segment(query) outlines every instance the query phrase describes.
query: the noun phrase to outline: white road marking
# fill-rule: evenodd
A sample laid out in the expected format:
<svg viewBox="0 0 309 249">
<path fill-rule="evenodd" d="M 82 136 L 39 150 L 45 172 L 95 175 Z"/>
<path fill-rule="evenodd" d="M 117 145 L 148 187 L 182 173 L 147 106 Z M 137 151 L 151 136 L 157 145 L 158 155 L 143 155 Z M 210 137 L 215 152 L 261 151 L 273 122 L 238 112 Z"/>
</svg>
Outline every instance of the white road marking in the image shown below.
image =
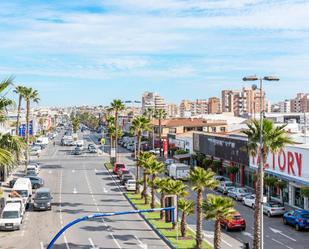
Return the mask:
<svg viewBox="0 0 309 249">
<path fill-rule="evenodd" d="M 293 249 L 293 248 L 288 246 L 281 242 L 277 240 L 272 238 L 273 241 L 283 246 L 284 246 L 289 249 Z"/>
<path fill-rule="evenodd" d="M 280 230 L 269 227 L 272 232 L 277 233 L 295 242 L 297 241 L 293 238 L 285 234 L 281 231 Z"/>
<path fill-rule="evenodd" d="M 73 192 L 73 194 L 77 194 L 78 193 L 76 187 L 74 187 Z"/>
<path fill-rule="evenodd" d="M 97 249 L 97 246 L 96 248 L 91 238 L 88 238 L 88 240 L 90 244 L 92 249 Z"/>
<path fill-rule="evenodd" d="M 50 170 L 47 172 L 50 174 L 52 174 L 52 171 Z"/>
<path fill-rule="evenodd" d="M 66 236 L 65 235 L 63 236 L 64 240 L 65 244 L 66 244 L 66 248 L 69 249 L 70 249 Z"/>
<path fill-rule="evenodd" d="M 111 236 L 118 248 L 121 249 L 122 248 L 118 242 L 115 238 L 113 234 L 114 233 L 110 233 Z"/>
<path fill-rule="evenodd" d="M 243 236 L 249 236 L 247 237 L 253 238 L 253 235 L 251 233 L 247 232 L 241 232 L 241 234 L 245 235 Z"/>
<path fill-rule="evenodd" d="M 204 232 L 205 233 L 203 233 L 205 237 L 213 239 L 214 237 L 213 231 L 212 233 L 208 233 L 208 234 Z M 232 247 L 232 245 L 226 241 L 222 239 L 222 242 L 226 244 L 227 246 Z"/>
<path fill-rule="evenodd" d="M 40 245 L 41 249 L 44 249 L 44 245 L 42 241 L 41 240 Z"/>
<path fill-rule="evenodd" d="M 75 173 L 75 171 L 76 170 L 72 169 L 72 173 Z"/>
<path fill-rule="evenodd" d="M 147 244 L 143 243 L 138 237 L 134 235 L 135 239 L 138 241 L 139 245 L 141 248 L 146 249 L 148 248 Z"/>
<path fill-rule="evenodd" d="M 103 191 L 104 193 L 108 193 L 107 189 L 103 187 Z"/>
</svg>

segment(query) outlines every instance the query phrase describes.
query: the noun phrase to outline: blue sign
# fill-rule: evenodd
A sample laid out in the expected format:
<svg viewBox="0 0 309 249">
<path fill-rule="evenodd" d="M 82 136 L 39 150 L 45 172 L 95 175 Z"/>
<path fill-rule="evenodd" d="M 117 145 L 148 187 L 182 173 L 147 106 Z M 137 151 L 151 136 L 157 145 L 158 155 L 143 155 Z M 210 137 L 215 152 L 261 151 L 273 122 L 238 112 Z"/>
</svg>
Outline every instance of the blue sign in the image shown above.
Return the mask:
<svg viewBox="0 0 309 249">
<path fill-rule="evenodd" d="M 26 124 L 21 124 L 19 128 L 19 131 L 18 132 L 19 136 L 25 137 L 26 133 Z M 29 123 L 29 135 L 33 135 L 33 122 L 32 119 Z"/>
</svg>

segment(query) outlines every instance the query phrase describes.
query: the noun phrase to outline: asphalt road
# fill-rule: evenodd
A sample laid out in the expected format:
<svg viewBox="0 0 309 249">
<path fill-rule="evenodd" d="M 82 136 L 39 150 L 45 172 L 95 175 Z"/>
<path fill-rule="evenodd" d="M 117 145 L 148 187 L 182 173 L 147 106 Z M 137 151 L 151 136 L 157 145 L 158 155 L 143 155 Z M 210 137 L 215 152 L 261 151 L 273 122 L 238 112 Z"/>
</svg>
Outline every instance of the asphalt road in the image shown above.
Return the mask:
<svg viewBox="0 0 309 249">
<path fill-rule="evenodd" d="M 272 217 L 270 218 L 264 215 L 264 232 L 265 236 L 264 241 L 265 245 L 265 249 L 309 249 L 309 231 L 296 231 L 293 227 L 284 225 L 281 217 Z M 249 242 L 252 246 L 254 219 L 253 221 L 254 210 L 245 206 L 241 203 L 235 201 L 235 207 L 244 217 L 246 219 L 247 227 L 246 231 L 241 232 L 239 231 L 228 231 L 230 232 L 223 231 L 222 242 L 222 249 L 235 249 L 242 248 L 244 242 Z M 126 163 L 132 172 L 135 172 L 135 163 L 130 156 L 131 152 L 129 152 L 125 149 L 119 147 L 119 161 Z M 213 239 L 213 228 L 214 224 L 213 221 L 204 221 L 203 224 L 204 234 L 204 238 L 212 244 Z M 196 216 L 193 215 L 188 217 L 188 223 L 191 228 L 195 230 Z M 191 189 L 189 198 L 196 201 L 196 195 Z M 213 191 L 207 191 L 203 194 L 206 199 L 207 193 L 213 192 L 212 193 L 220 194 Z"/>
<path fill-rule="evenodd" d="M 49 242 L 52 238 L 64 225 L 77 218 L 95 213 L 134 210 L 123 195 L 118 186 L 104 167 L 104 161 L 108 160 L 104 153 L 99 155 L 84 153 L 79 156 L 71 155 L 72 147 L 65 147 L 59 146 L 59 137 L 56 146 L 49 145 L 42 155 L 39 160 L 42 164 L 42 168 L 39 176 L 45 180 L 45 185 L 51 189 L 53 196 L 53 206 L 51 211 L 34 212 L 31 208 L 26 214 L 21 230 L 12 232 L 0 232 L 0 249 L 24 248 L 39 249 L 46 248 Z M 81 222 L 68 230 L 59 239 L 54 247 L 55 249 L 66 248 L 64 249 L 87 248 L 97 249 L 102 248 L 168 248 L 166 244 L 155 234 L 138 214 L 131 215 L 115 216 L 102 219 Z M 87 134 L 82 134 L 85 141 L 92 142 Z M 10 190 L 6 188 L 6 193 Z"/>
</svg>

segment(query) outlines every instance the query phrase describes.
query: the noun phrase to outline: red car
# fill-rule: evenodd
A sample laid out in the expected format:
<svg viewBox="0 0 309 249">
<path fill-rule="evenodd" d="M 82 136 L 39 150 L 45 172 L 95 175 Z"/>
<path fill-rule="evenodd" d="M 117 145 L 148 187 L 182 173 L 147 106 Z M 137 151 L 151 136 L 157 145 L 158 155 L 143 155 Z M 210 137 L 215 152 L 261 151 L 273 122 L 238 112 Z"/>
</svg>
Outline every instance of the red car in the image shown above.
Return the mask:
<svg viewBox="0 0 309 249">
<path fill-rule="evenodd" d="M 241 213 L 236 213 L 229 219 L 220 220 L 220 223 L 221 225 L 226 231 L 231 230 L 245 230 L 246 228 L 246 222 L 244 218 L 239 214 Z"/>
<path fill-rule="evenodd" d="M 118 172 L 121 168 L 121 170 L 126 168 L 125 165 L 126 164 L 120 163 L 115 163 L 114 166 L 113 172 L 114 174 L 118 174 Z"/>
</svg>

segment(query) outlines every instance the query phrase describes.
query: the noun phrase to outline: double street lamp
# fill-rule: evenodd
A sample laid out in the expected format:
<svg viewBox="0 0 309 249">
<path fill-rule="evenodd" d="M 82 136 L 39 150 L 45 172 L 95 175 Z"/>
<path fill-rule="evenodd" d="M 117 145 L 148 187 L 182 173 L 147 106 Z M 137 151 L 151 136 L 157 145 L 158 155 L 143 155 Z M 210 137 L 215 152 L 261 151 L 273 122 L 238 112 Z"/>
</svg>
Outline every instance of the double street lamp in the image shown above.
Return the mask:
<svg viewBox="0 0 309 249">
<path fill-rule="evenodd" d="M 265 110 L 264 111 L 263 92 L 263 81 L 279 81 L 279 78 L 274 76 L 266 76 L 262 78 L 260 78 L 254 75 L 255 76 L 248 76 L 243 78 L 243 81 L 260 81 L 260 85 L 259 89 L 258 86 L 254 84 L 252 86 L 252 90 L 259 90 L 260 92 L 260 104 L 259 102 L 260 108 L 260 133 L 259 142 L 260 148 L 259 146 L 260 158 L 258 168 L 258 173 L 260 177 L 259 186 L 256 187 L 260 189 L 260 198 L 259 202 L 260 214 L 259 220 L 260 218 L 260 224 L 261 228 L 260 235 L 260 249 L 264 249 L 264 238 L 263 217 L 263 209 L 264 197 L 263 193 L 264 177 L 264 165 L 262 165 L 262 159 L 261 159 L 263 147 L 263 122 Z"/>
</svg>

